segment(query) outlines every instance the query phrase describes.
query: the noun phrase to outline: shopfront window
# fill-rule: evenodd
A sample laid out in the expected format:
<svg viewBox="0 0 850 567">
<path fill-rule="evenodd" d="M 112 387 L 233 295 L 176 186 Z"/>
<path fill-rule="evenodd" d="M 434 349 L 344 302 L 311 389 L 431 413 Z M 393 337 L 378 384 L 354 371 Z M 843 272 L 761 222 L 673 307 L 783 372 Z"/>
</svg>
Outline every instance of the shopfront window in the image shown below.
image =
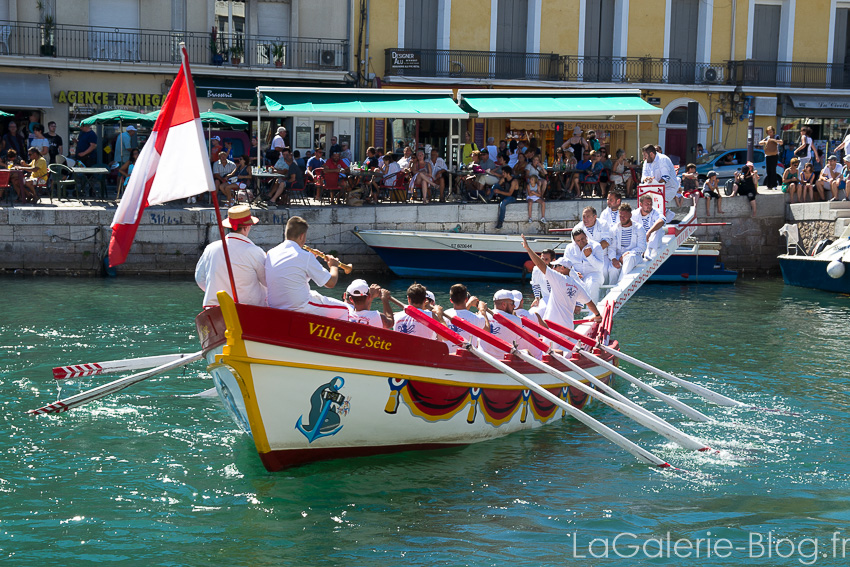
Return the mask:
<svg viewBox="0 0 850 567">
<path fill-rule="evenodd" d="M 793 150 L 800 145 L 800 129 L 804 126 L 811 128 L 813 143 L 823 153 L 825 157 L 834 152 L 834 148 L 838 146 L 850 131 L 850 118 L 782 118 L 780 123 L 781 135 L 784 142 L 784 155 L 786 163 L 793 157 Z"/>
<path fill-rule="evenodd" d="M 391 147 L 393 152 L 400 153 L 404 146 L 409 145 L 416 147 L 418 139 L 418 127 L 417 120 L 413 119 L 389 119 L 389 126 L 388 130 L 389 136 L 387 148 L 388 152 Z"/>
</svg>

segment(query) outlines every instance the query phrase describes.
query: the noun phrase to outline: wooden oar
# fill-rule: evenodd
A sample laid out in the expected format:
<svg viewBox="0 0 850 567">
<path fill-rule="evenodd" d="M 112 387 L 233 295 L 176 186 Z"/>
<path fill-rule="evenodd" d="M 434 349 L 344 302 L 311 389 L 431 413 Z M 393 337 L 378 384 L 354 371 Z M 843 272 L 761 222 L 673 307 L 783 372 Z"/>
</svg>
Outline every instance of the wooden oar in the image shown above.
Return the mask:
<svg viewBox="0 0 850 567">
<path fill-rule="evenodd" d="M 203 357 L 203 352 L 199 351 L 184 358 L 161 365 L 149 370 L 116 380 L 107 384 L 94 388 L 33 410 L 28 411 L 29 414 L 34 415 L 63 412 L 68 410 L 91 402 L 124 389 L 132 385 L 164 372 L 195 362 Z"/>
<path fill-rule="evenodd" d="M 52 369 L 54 379 L 58 380 L 104 374 L 114 373 L 151 368 L 188 357 L 194 353 L 178 353 L 174 354 L 163 355 L 90 363 L 83 363 L 72 365 L 56 367 Z"/>
<path fill-rule="evenodd" d="M 689 390 L 718 405 L 729 407 L 746 407 L 748 405 L 713 391 L 707 388 L 680 378 L 637 359 L 600 343 L 596 343 L 580 334 L 550 321 L 546 321 L 550 328 L 592 346 L 597 346 L 606 352 L 634 365 L 680 385 Z"/>
<path fill-rule="evenodd" d="M 499 313 L 495 313 L 494 318 L 500 323 L 513 330 L 530 343 L 556 359 L 596 387 L 596 390 L 524 352 L 503 340 L 490 334 L 459 318 L 451 318 L 455 325 L 500 349 L 513 354 L 530 364 L 607 405 L 631 419 L 684 448 L 701 452 L 710 450 L 706 443 L 684 433 L 653 413 L 631 401 L 597 378 L 562 355 L 558 354 L 538 338 L 533 336 Z"/>
<path fill-rule="evenodd" d="M 417 310 L 408 307 L 404 309 L 408 315 L 427 326 L 456 345 L 464 347 L 485 362 L 562 409 L 567 413 L 596 432 L 634 456 L 641 462 L 663 468 L 671 468 L 670 464 L 632 442 L 620 434 L 554 395 L 530 379 L 478 348 L 474 347 L 459 335 L 432 319 L 426 317 Z"/>
<path fill-rule="evenodd" d="M 645 391 L 658 398 L 694 420 L 706 422 L 711 421 L 711 419 L 695 409 L 674 398 L 655 389 L 651 386 L 602 359 L 584 350 L 575 348 L 575 344 L 550 329 L 545 328 L 530 320 L 522 318 L 523 324 L 543 336 L 553 341 L 561 347 L 578 353 L 603 367 L 616 373 Z"/>
<path fill-rule="evenodd" d="M 324 260 L 327 260 L 327 255 L 319 250 L 306 246 L 302 247 L 307 251 Z M 339 266 L 346 274 L 350 274 L 353 270 L 353 265 L 347 264 L 339 261 Z"/>
</svg>

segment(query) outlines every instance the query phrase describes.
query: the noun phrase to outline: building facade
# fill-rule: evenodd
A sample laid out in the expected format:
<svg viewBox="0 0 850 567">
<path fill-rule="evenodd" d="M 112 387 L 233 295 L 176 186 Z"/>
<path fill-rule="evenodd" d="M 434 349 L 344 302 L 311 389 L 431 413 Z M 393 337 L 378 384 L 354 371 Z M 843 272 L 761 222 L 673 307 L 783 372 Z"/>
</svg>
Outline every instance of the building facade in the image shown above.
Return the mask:
<svg viewBox="0 0 850 567">
<path fill-rule="evenodd" d="M 368 5 L 370 36 L 368 71 L 358 73 L 383 87 L 522 88 L 640 88 L 644 99 L 662 109 L 661 119 L 648 122 L 593 120 L 564 126 L 568 137 L 573 126 L 594 130 L 611 151 L 624 147 L 628 155 L 638 155 L 638 142 L 660 144 L 666 152 L 685 159 L 687 103 L 698 102 L 698 140 L 705 149 L 746 147 L 749 109 L 755 110 L 756 135 L 772 124 L 790 147 L 798 143 L 800 126 L 811 126 L 816 143 L 827 152 L 841 141 L 850 123 L 850 45 L 848 27 L 850 2 L 835 0 L 723 0 L 477 0 L 364 0 Z M 533 136 L 553 147 L 554 122 L 470 119 L 461 129 L 470 131 L 479 146 L 490 136 L 497 138 Z M 385 145 L 392 144 L 392 135 L 416 137 L 422 142 L 437 143 L 447 135 L 445 126 L 406 120 L 403 124 L 381 124 Z"/>
<path fill-rule="evenodd" d="M 53 120 L 65 142 L 64 152 L 69 153 L 82 119 L 104 110 L 127 109 L 144 113 L 158 110 L 180 65 L 180 43 L 185 44 L 193 71 L 200 111 L 217 110 L 248 120 L 252 134 L 258 132 L 262 141 L 268 142 L 281 122 L 294 132 L 297 124 L 311 131 L 302 151 L 332 135 L 354 135 L 355 124 L 352 120 L 299 121 L 294 117 L 256 122 L 255 89 L 257 85 L 342 86 L 352 84 L 352 4 L 333 0 L 55 0 L 0 0 L 0 110 L 13 114 L 12 120 L 25 123 L 33 112 L 44 125 Z M 100 161 L 109 164 L 111 147 L 119 126 L 98 126 Z M 248 133 L 235 136 L 234 148 L 249 149 Z M 137 137 L 143 142 L 149 131 L 141 127 Z M 10 118 L 0 119 L 3 133 Z"/>
</svg>

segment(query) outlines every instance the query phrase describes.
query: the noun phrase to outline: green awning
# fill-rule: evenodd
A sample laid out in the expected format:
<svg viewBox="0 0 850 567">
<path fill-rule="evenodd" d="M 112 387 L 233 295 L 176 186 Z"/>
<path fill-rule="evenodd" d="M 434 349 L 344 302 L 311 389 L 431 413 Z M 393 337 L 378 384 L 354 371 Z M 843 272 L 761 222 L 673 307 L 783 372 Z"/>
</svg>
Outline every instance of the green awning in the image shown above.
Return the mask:
<svg viewBox="0 0 850 567">
<path fill-rule="evenodd" d="M 458 95 L 461 108 L 482 118 L 527 119 L 541 120 L 660 115 L 662 110 L 644 101 L 637 90 L 619 91 L 545 90 L 524 91 L 516 90 L 459 90 Z"/>
<path fill-rule="evenodd" d="M 323 91 L 319 89 L 286 89 L 266 91 L 261 89 L 267 110 L 274 115 L 326 117 L 434 119 L 467 118 L 468 114 L 459 108 L 453 99 L 451 90 L 383 89 L 327 89 Z"/>
</svg>

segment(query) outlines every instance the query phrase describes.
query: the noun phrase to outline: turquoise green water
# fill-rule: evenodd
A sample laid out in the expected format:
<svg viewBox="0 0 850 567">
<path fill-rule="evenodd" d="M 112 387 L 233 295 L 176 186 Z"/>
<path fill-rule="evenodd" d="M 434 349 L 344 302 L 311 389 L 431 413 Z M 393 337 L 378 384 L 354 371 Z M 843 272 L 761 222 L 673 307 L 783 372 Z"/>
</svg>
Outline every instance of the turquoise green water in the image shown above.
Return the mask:
<svg viewBox="0 0 850 567">
<path fill-rule="evenodd" d="M 61 564 L 184 565 L 540 565 L 583 564 L 738 565 L 744 562 L 768 565 L 846 565 L 841 541 L 833 548 L 833 533 L 848 539 L 850 473 L 848 415 L 848 297 L 782 286 L 781 281 L 743 281 L 733 286 L 648 286 L 619 313 L 613 330 L 626 352 L 753 405 L 783 409 L 786 413 L 717 408 L 685 393 L 680 397 L 717 419 L 717 423 L 693 425 L 658 403 L 646 405 L 729 455 L 699 456 L 677 448 L 607 408 L 595 408 L 591 414 L 689 473 L 651 470 L 574 421 L 565 420 L 542 429 L 460 449 L 329 462 L 272 474 L 265 472 L 249 438 L 239 433 L 216 399 L 196 396 L 212 384 L 199 364 L 145 382 L 99 402 L 56 416 L 29 417 L 25 411 L 111 379 L 93 378 L 57 386 L 50 374 L 54 365 L 197 350 L 192 321 L 202 297 L 193 282 L 168 280 L 2 279 L 6 291 L 0 333 L 0 556 L 9 565 Z M 489 295 L 499 286 L 476 283 L 471 292 Z M 638 370 L 636 374 L 668 392 L 676 390 Z M 409 281 L 384 282 L 400 296 Z M 451 281 L 433 285 L 439 299 L 444 299 Z"/>
</svg>

